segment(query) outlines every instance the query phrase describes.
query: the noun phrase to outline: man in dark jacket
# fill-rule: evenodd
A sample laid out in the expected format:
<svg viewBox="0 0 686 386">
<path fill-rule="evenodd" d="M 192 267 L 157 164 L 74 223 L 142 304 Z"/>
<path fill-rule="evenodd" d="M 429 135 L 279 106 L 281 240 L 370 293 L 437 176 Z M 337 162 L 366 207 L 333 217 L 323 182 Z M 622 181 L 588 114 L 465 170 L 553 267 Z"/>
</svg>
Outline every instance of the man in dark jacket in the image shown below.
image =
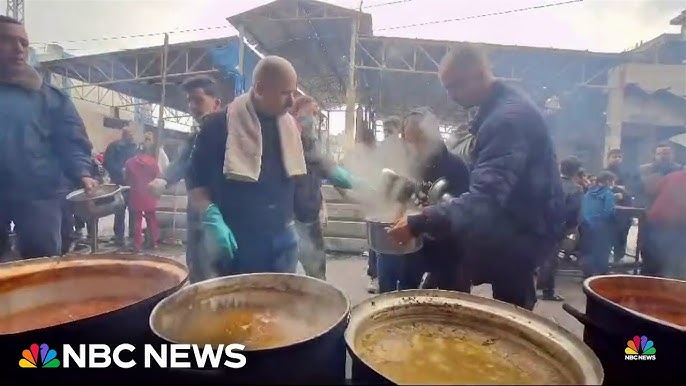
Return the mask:
<svg viewBox="0 0 686 386">
<path fill-rule="evenodd" d="M 441 136 L 437 119 L 429 108 L 419 108 L 411 111 L 405 119 L 402 128 L 401 135 L 409 150 L 411 162 L 416 168 L 411 173 L 421 181 L 422 192 L 426 195 L 436 181 L 444 178 L 448 185 L 445 193 L 453 197 L 458 197 L 469 189 L 469 170 L 465 162 L 458 156 L 449 152 Z M 385 274 L 388 266 L 404 260 L 405 268 L 404 279 L 418 284 L 424 273 L 429 272 L 424 287 L 469 292 L 472 284 L 463 277 L 462 264 L 462 246 L 455 238 L 436 238 L 425 234 L 423 246 L 418 255 L 406 258 L 379 256 L 379 285 L 382 292 L 387 289 Z"/>
<path fill-rule="evenodd" d="M 68 191 L 67 179 L 77 181 L 88 190 L 93 189 L 98 183 L 90 177 L 90 161 L 91 146 L 82 121 L 69 97 L 57 89 L 43 82 L 38 73 L 28 64 L 29 42 L 24 25 L 11 18 L 0 15 L 0 102 L 0 120 L 2 127 L 0 133 L 0 224 L 4 225 L 13 220 L 18 238 L 18 249 L 22 258 L 53 256 L 61 254 L 61 239 L 62 203 Z"/>
<path fill-rule="evenodd" d="M 494 298 L 532 310 L 536 301 L 534 271 L 551 252 L 564 233 L 563 208 L 563 196 L 555 152 L 543 117 L 533 102 L 521 92 L 495 79 L 486 60 L 475 46 L 466 45 L 451 50 L 442 61 L 439 76 L 450 97 L 465 108 L 478 106 L 479 110 L 470 130 L 476 137 L 471 164 L 470 187 L 468 192 L 447 202 L 425 208 L 421 214 L 403 218 L 394 225 L 390 233 L 399 241 L 409 240 L 412 236 L 427 233 L 432 236 L 459 238 L 466 248 L 466 265 L 473 284 L 492 283 Z"/>
<path fill-rule="evenodd" d="M 129 127 L 125 127 L 121 129 L 121 138 L 109 144 L 105 152 L 103 166 L 108 173 L 113 184 L 122 185 L 126 185 L 124 178 L 124 166 L 127 160 L 136 155 L 138 151 L 138 147 L 134 140 L 133 133 Z M 125 220 L 129 199 L 129 193 L 125 191 L 124 196 L 126 205 L 119 209 L 114 215 L 114 240 L 116 245 L 120 246 L 124 246 L 125 240 Z M 130 239 L 133 235 L 133 216 L 131 211 L 129 211 L 128 223 L 129 229 L 128 234 Z"/>
<path fill-rule="evenodd" d="M 582 186 L 574 181 L 574 177 L 578 175 L 581 168 L 581 162 L 575 157 L 570 157 L 560 161 L 560 175 L 564 197 L 564 215 L 566 236 L 575 232 L 579 223 L 581 204 L 584 192 Z M 564 301 L 563 297 L 555 293 L 555 277 L 559 261 L 558 251 L 556 247 L 552 254 L 543 264 L 541 268 L 538 282 L 538 286 L 542 289 L 542 300 L 555 301 Z"/>
<path fill-rule="evenodd" d="M 306 274 L 326 281 L 326 257 L 323 233 L 323 225 L 320 219 L 320 213 L 323 209 L 322 181 L 325 177 L 336 187 L 344 189 L 350 188 L 350 179 L 346 171 L 338 166 L 322 152 L 317 142 L 314 121 L 318 108 L 316 101 L 311 96 L 299 96 L 294 102 L 291 113 L 297 120 L 301 133 L 301 137 L 307 170 L 307 174 L 296 178 L 294 210 L 299 241 L 299 260 Z"/>
<path fill-rule="evenodd" d="M 631 174 L 622 166 L 623 154 L 620 149 L 612 149 L 608 152 L 606 170 L 612 173 L 617 177 L 615 185 L 612 189 L 618 198 L 616 204 L 620 206 L 633 206 L 633 192 L 637 184 L 637 176 Z M 632 217 L 625 215 L 616 212 L 614 223 L 613 242 L 613 259 L 616 264 L 622 260 L 626 253 L 627 236 L 632 224 Z"/>
<path fill-rule="evenodd" d="M 221 105 L 220 94 L 216 82 L 208 76 L 200 76 L 187 79 L 182 86 L 186 93 L 190 111 L 196 122 L 200 124 L 207 115 L 219 111 Z M 201 233 L 200 214 L 188 202 L 187 211 L 186 263 L 189 268 L 189 281 L 193 283 L 207 279 L 208 275 L 201 259 L 200 245 Z M 178 158 L 170 164 L 163 176 L 151 182 L 150 187 L 153 194 L 160 197 L 166 188 L 175 184 L 186 178 L 190 170 L 191 154 L 198 134 L 196 130 L 189 136 L 185 145 L 181 150 Z"/>
</svg>

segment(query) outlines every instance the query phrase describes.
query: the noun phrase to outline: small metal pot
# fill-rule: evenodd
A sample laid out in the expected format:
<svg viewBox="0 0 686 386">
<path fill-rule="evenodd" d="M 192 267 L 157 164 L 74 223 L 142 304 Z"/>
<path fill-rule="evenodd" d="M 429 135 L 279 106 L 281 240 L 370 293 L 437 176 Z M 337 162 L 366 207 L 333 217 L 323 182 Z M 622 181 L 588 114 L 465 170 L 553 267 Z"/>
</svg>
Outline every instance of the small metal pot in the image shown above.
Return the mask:
<svg viewBox="0 0 686 386">
<path fill-rule="evenodd" d="M 450 200 L 453 196 L 448 193 L 449 182 L 444 178 L 438 178 L 432 185 L 427 194 L 429 204 L 433 205 L 437 204 L 441 202 Z"/>
<path fill-rule="evenodd" d="M 367 220 L 367 236 L 369 245 L 372 250 L 378 253 L 392 255 L 402 255 L 414 253 L 421 249 L 423 245 L 423 241 L 421 237 L 416 237 L 407 243 L 401 244 L 392 239 L 387 230 L 394 224 L 387 222 L 383 222 L 371 220 Z"/>
<path fill-rule="evenodd" d="M 94 192 L 87 194 L 84 189 L 77 190 L 67 195 L 67 200 L 72 204 L 74 212 L 80 217 L 86 219 L 96 219 L 114 214 L 117 210 L 124 206 L 125 202 L 123 192 L 131 189 L 127 186 L 122 186 L 111 184 L 97 186 Z"/>
</svg>

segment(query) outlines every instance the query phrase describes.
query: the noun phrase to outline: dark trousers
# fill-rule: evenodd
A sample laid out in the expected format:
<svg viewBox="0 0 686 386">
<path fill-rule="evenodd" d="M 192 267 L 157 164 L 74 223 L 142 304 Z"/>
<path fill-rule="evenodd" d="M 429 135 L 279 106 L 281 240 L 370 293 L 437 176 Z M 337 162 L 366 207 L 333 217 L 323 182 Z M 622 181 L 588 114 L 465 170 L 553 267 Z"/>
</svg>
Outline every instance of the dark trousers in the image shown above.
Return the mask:
<svg viewBox="0 0 686 386">
<path fill-rule="evenodd" d="M 63 200 L 62 209 L 61 236 L 62 240 L 61 251 L 62 254 L 66 254 L 70 251 L 72 243 L 74 241 L 72 236 L 75 226 L 75 217 L 73 213 L 72 205 L 67 199 Z"/>
<path fill-rule="evenodd" d="M 209 271 L 203 265 L 201 247 L 202 231 L 198 212 L 191 209 L 189 204 L 187 211 L 187 225 L 186 250 L 186 264 L 189 270 L 189 279 L 190 283 L 194 283 L 205 280 L 211 276 L 205 272 Z M 205 261 L 210 260 L 206 258 Z"/>
<path fill-rule="evenodd" d="M 0 206 L 0 224 L 6 224 L 12 221 L 15 225 L 15 232 L 17 236 L 17 248 L 21 257 L 25 259 L 38 257 L 59 256 L 62 251 L 62 238 L 61 231 L 62 223 L 63 199 L 43 199 L 38 200 L 19 202 L 3 202 Z"/>
<path fill-rule="evenodd" d="M 372 279 L 377 279 L 378 275 L 377 274 L 377 256 L 376 252 L 370 249 L 369 248 L 368 252 L 367 276 L 368 276 Z"/>
<path fill-rule="evenodd" d="M 600 221 L 593 223 L 586 223 L 582 224 L 583 229 L 582 246 L 582 255 L 583 257 L 582 266 L 585 276 L 603 275 L 608 273 L 609 269 L 609 256 L 611 251 L 614 238 L 614 224 L 610 221 Z"/>
<path fill-rule="evenodd" d="M 420 283 L 425 271 L 425 267 L 422 260 L 421 252 L 405 255 L 393 255 L 377 254 L 377 268 L 379 288 L 379 293 L 389 292 L 399 290 L 414 289 L 419 288 Z"/>
<path fill-rule="evenodd" d="M 540 269 L 538 277 L 538 285 L 542 290 L 543 294 L 551 296 L 555 294 L 556 284 L 555 285 L 556 273 L 558 268 L 559 260 L 557 247 L 547 260 L 545 260 Z"/>
<path fill-rule="evenodd" d="M 651 276 L 670 278 L 682 280 L 686 280 L 686 226 L 659 226 L 652 224 L 645 227 L 648 231 L 644 233 L 646 238 L 642 253 L 643 259 L 643 266 L 641 274 Z"/>
<path fill-rule="evenodd" d="M 238 249 L 233 258 L 226 256 L 220 256 L 207 251 L 212 251 L 212 240 L 207 239 L 207 234 L 203 233 L 203 238 L 201 242 L 202 258 L 202 264 L 206 269 L 205 274 L 210 278 L 237 274 L 258 273 L 296 273 L 298 258 L 298 240 L 294 224 L 289 224 L 283 230 L 268 232 L 256 230 L 238 229 L 233 229 Z"/>
<path fill-rule="evenodd" d="M 316 221 L 309 223 L 296 222 L 296 229 L 298 233 L 299 242 L 299 251 L 298 258 L 307 276 L 314 277 L 322 280 L 326 280 L 326 254 L 321 222 L 317 219 Z"/>
<path fill-rule="evenodd" d="M 125 205 L 114 213 L 114 233 L 116 241 L 123 241 L 125 233 L 125 218 L 128 210 L 128 237 L 133 239 L 134 233 L 134 217 L 133 213 L 129 208 L 129 192 L 123 192 Z"/>
<path fill-rule="evenodd" d="M 11 230 L 11 221 L 6 221 L 2 219 L 3 223 L 0 223 L 0 257 L 11 250 L 11 236 L 10 238 Z"/>
<path fill-rule="evenodd" d="M 496 243 L 485 244 L 473 241 L 466 254 L 465 267 L 467 277 L 471 279 L 473 285 L 479 285 L 485 283 L 490 283 L 492 287 L 493 298 L 505 302 L 521 307 L 528 310 L 533 310 L 537 301 L 534 277 L 535 268 L 544 262 L 546 257 L 554 250 L 552 243 L 524 234 L 524 235 Z"/>
<path fill-rule="evenodd" d="M 619 262 L 626 254 L 627 241 L 628 234 L 632 224 L 631 219 L 619 218 L 614 224 L 613 239 L 612 241 L 613 259 L 615 262 Z"/>
</svg>

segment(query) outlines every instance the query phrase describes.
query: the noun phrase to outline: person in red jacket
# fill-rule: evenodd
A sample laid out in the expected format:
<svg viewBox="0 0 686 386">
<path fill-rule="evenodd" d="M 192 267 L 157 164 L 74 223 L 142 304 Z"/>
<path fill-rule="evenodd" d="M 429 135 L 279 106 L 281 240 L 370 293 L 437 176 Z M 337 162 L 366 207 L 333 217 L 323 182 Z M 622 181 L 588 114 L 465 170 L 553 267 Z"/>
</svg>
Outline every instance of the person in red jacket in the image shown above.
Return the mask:
<svg viewBox="0 0 686 386">
<path fill-rule="evenodd" d="M 646 188 L 655 198 L 645 215 L 651 230 L 648 242 L 655 252 L 656 268 L 655 276 L 665 277 L 684 280 L 686 276 L 686 225 L 686 199 L 684 195 L 686 191 L 686 168 L 661 177 L 653 186 Z"/>
<path fill-rule="evenodd" d="M 156 216 L 156 209 L 158 201 L 157 197 L 150 193 L 148 186 L 150 182 L 159 177 L 161 172 L 157 159 L 154 155 L 154 140 L 150 137 L 146 136 L 142 152 L 130 159 L 125 164 L 125 177 L 127 182 L 131 188 L 130 195 L 130 203 L 134 218 L 134 246 L 136 250 L 141 250 L 143 245 L 142 218 L 145 218 L 147 227 L 153 240 L 153 248 L 156 247 L 157 240 L 159 240 L 159 228 Z"/>
</svg>

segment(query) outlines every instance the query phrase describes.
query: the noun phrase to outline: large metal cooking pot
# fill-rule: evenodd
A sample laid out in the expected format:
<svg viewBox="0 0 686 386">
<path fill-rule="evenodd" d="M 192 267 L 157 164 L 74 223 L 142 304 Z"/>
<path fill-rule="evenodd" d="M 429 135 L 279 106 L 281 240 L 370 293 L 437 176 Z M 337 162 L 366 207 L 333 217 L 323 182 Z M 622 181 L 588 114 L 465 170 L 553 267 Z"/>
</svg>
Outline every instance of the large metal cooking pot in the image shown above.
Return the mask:
<svg viewBox="0 0 686 386">
<path fill-rule="evenodd" d="M 396 241 L 389 235 L 388 230 L 393 224 L 389 222 L 377 221 L 371 219 L 367 219 L 367 236 L 370 249 L 378 253 L 390 255 L 402 255 L 414 253 L 421 249 L 423 245 L 423 239 L 420 237 L 416 237 L 406 243 L 401 244 Z"/>
<path fill-rule="evenodd" d="M 686 380 L 686 370 L 683 366 L 675 365 L 673 358 L 681 358 L 686 344 L 686 281 L 643 276 L 623 275 L 608 275 L 588 278 L 583 282 L 583 290 L 587 298 L 585 314 L 568 304 L 562 307 L 584 325 L 584 341 L 592 348 L 603 364 L 605 371 L 607 384 L 639 384 L 643 382 L 671 384 L 680 380 Z M 654 359 L 634 360 L 625 358 L 625 350 L 629 341 L 636 336 L 651 340 L 656 351 Z"/>
<path fill-rule="evenodd" d="M 113 214 L 125 204 L 123 192 L 129 190 L 129 186 L 122 186 L 111 184 L 97 186 L 94 191 L 86 193 L 84 189 L 77 190 L 67 195 L 67 200 L 72 203 L 73 211 L 79 216 L 85 219 L 101 218 Z"/>
<path fill-rule="evenodd" d="M 403 327 L 413 333 L 423 331 L 441 337 L 445 345 L 450 345 L 451 337 L 476 345 L 489 347 L 489 356 L 499 357 L 503 361 L 525 370 L 535 384 L 601 384 L 603 380 L 603 370 L 599 361 L 588 347 L 576 337 L 552 321 L 525 310 L 503 302 L 458 292 L 437 290 L 409 290 L 388 293 L 371 298 L 353 308 L 345 337 L 347 346 L 353 360 L 352 371 L 353 382 L 361 384 L 400 384 L 404 382 L 393 379 L 393 375 L 384 372 L 364 355 L 363 341 L 379 331 Z M 398 366 L 411 370 L 419 358 L 414 357 L 398 361 L 403 354 L 389 345 L 378 352 L 390 355 L 385 360 L 398 362 Z M 421 330 L 427 323 L 440 324 L 440 328 Z M 467 383 L 494 383 L 484 378 L 483 382 L 472 381 Z M 427 377 L 422 383 L 435 383 Z"/>
<path fill-rule="evenodd" d="M 268 273 L 238 275 L 213 279 L 187 286 L 159 303 L 150 315 L 150 325 L 153 332 L 167 342 L 178 343 L 204 343 L 187 341 L 189 329 L 198 324 L 198 315 L 202 314 L 205 322 L 200 324 L 207 328 L 217 321 L 222 334 L 226 331 L 225 320 L 221 310 L 242 308 L 247 310 L 256 307 L 286 313 L 295 320 L 292 343 L 264 349 L 246 348 L 246 365 L 242 369 L 208 370 L 199 369 L 175 372 L 188 374 L 194 371 L 203 384 L 213 381 L 220 384 L 337 384 L 345 382 L 345 347 L 343 336 L 349 318 L 350 302 L 343 292 L 330 284 L 314 278 L 290 274 Z"/>
<path fill-rule="evenodd" d="M 188 277 L 186 267 L 172 260 L 148 255 L 91 255 L 42 258 L 0 264 L 0 330 L 0 344 L 3 348 L 0 352 L 0 363 L 4 363 L 7 370 L 13 363 L 16 367 L 23 350 L 33 343 L 47 343 L 61 354 L 61 345 L 66 343 L 71 345 L 101 343 L 115 346 L 124 342 L 139 345 L 154 338 L 148 323 L 150 312 L 156 303 L 182 286 Z M 107 301 L 114 298 L 130 300 L 97 315 L 41 328 L 19 325 L 18 317 L 24 313 L 24 320 L 40 325 L 42 315 L 56 312 L 55 306 L 64 305 L 62 309 L 71 314 L 70 309 L 86 305 L 93 306 L 97 302 Z M 65 376 L 64 381 L 74 384 L 73 380 L 96 379 L 98 384 L 102 383 L 106 369 L 85 370 L 51 369 L 51 378 Z M 21 370 L 22 381 L 35 372 Z M 127 377 L 131 377 L 131 370 L 125 371 Z M 10 328 L 13 332 L 7 333 Z"/>
</svg>

